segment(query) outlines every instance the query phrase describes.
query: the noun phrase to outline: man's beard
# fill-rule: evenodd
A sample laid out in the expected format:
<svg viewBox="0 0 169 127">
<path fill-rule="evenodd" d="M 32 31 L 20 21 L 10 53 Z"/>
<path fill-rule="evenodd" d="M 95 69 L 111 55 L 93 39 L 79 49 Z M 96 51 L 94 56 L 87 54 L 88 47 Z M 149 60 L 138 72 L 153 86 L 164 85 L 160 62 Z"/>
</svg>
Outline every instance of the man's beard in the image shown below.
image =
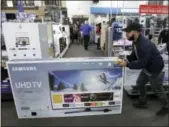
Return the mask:
<svg viewBox="0 0 169 127">
<path fill-rule="evenodd" d="M 133 35 L 129 38 L 127 39 L 130 41 L 134 41 L 135 39 L 134 35 Z"/>
</svg>

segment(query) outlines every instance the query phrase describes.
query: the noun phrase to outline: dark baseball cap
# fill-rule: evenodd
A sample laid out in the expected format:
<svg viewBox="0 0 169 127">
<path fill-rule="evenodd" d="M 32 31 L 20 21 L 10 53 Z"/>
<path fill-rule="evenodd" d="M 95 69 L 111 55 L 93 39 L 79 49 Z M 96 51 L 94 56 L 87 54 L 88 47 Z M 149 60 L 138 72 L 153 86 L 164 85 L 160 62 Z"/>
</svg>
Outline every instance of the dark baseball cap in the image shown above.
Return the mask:
<svg viewBox="0 0 169 127">
<path fill-rule="evenodd" d="M 122 30 L 126 32 L 135 31 L 141 32 L 142 28 L 142 27 L 143 26 L 138 23 L 133 23 L 129 24 L 126 28 L 122 29 Z"/>
</svg>

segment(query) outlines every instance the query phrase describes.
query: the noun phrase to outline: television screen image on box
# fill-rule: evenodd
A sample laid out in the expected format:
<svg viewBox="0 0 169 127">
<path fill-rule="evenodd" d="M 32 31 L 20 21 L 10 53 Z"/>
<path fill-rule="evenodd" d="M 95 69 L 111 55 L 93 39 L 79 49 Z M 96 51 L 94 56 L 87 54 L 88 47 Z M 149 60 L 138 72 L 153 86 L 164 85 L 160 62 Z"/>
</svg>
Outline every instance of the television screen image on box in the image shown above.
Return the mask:
<svg viewBox="0 0 169 127">
<path fill-rule="evenodd" d="M 93 91 L 111 91 L 111 90 L 120 88 L 120 87 L 122 83 L 122 73 L 118 70 L 121 70 L 121 68 L 117 68 L 112 71 L 110 69 L 98 70 L 79 70 L 61 71 L 54 71 L 49 73 L 50 85 L 51 91 L 60 92 L 76 92 Z"/>
<path fill-rule="evenodd" d="M 115 68 L 112 70 L 113 69 L 92 70 L 77 70 L 59 71 L 55 71 L 49 72 L 49 81 L 51 93 L 52 105 L 53 109 L 69 108 L 73 108 L 98 107 L 110 106 L 115 105 L 115 102 L 113 102 L 114 98 L 114 91 L 120 91 L 122 86 L 122 72 L 121 68 Z"/>
<path fill-rule="evenodd" d="M 29 38 L 27 37 L 16 37 L 16 47 L 21 46 L 25 46 L 31 44 L 29 42 Z"/>
</svg>

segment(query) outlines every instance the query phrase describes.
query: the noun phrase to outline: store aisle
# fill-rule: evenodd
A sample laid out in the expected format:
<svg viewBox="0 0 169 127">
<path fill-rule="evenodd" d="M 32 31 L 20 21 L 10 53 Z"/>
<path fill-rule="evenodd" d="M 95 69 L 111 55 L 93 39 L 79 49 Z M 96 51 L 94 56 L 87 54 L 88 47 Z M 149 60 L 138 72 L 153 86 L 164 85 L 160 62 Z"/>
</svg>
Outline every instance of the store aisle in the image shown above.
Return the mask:
<svg viewBox="0 0 169 127">
<path fill-rule="evenodd" d="M 66 58 L 70 57 L 68 58 L 73 57 L 99 57 L 104 56 L 104 55 L 103 51 L 99 50 L 96 49 L 96 45 L 92 44 L 93 45 L 89 45 L 87 52 L 86 49 L 85 51 L 83 45 L 77 44 L 71 44 L 67 52 L 64 57 Z"/>
</svg>

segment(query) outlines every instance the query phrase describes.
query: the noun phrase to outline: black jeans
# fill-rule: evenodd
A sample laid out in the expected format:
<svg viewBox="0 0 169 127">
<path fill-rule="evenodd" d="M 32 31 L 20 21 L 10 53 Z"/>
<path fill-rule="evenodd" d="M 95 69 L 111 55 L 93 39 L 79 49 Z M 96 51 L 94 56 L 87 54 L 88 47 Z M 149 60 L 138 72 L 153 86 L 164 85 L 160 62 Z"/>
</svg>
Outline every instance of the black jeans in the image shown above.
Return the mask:
<svg viewBox="0 0 169 127">
<path fill-rule="evenodd" d="M 142 101 L 146 101 L 146 89 L 145 85 L 149 82 L 150 82 L 152 88 L 155 94 L 156 94 L 160 101 L 163 107 L 167 107 L 168 109 L 168 100 L 167 96 L 164 92 L 164 90 L 162 86 L 163 82 L 164 72 L 159 73 L 161 74 L 149 76 L 142 71 L 139 75 L 138 80 L 137 78 L 137 83 L 136 83 L 139 89 L 140 95 L 140 100 Z"/>
<path fill-rule="evenodd" d="M 88 48 L 89 38 L 90 40 L 89 35 L 84 35 L 84 47 L 87 51 Z"/>
</svg>

